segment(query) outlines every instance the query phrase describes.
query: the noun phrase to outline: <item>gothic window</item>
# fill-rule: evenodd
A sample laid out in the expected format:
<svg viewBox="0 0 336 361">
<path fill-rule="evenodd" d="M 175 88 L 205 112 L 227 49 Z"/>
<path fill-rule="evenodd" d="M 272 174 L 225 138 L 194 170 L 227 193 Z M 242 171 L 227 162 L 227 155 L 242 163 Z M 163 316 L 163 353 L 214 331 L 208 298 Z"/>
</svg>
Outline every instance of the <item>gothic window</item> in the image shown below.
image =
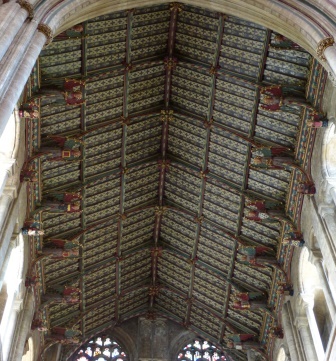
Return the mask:
<svg viewBox="0 0 336 361">
<path fill-rule="evenodd" d="M 22 289 L 22 280 L 24 265 L 24 259 L 23 255 L 24 251 L 24 244 L 22 235 L 20 234 L 16 240 L 11 242 L 12 249 L 10 253 L 8 263 L 6 268 L 4 271 L 4 282 L 0 287 L 0 300 L 2 304 L 0 308 L 1 317 L 0 328 L 0 338 L 2 346 L 3 359 L 7 360 L 9 355 L 13 336 L 18 319 L 18 317 L 20 310 L 23 296 L 20 290 Z"/>
<path fill-rule="evenodd" d="M 276 361 L 287 361 L 288 359 L 286 355 L 285 349 L 282 347 L 281 347 L 278 353 Z"/>
<path fill-rule="evenodd" d="M 178 355 L 178 361 L 218 361 L 216 360 L 223 361 L 227 360 L 224 353 L 218 349 L 213 345 L 207 341 L 199 339 L 197 339 L 192 342 L 188 344 L 182 349 Z"/>
<path fill-rule="evenodd" d="M 308 249 L 303 249 L 301 256 L 301 266 L 300 273 L 302 285 L 302 291 L 300 295 L 303 301 L 303 304 L 317 354 L 324 354 L 327 347 L 332 327 L 332 320 L 325 297 L 326 285 L 324 284 L 328 281 L 323 282 L 324 273 L 321 262 L 314 255 L 309 253 Z"/>
<path fill-rule="evenodd" d="M 87 343 L 80 348 L 74 360 L 79 361 L 87 361 L 91 360 L 104 361 L 128 361 L 128 358 L 126 354 L 118 343 L 110 338 L 105 336 L 100 336 L 92 339 Z"/>
</svg>

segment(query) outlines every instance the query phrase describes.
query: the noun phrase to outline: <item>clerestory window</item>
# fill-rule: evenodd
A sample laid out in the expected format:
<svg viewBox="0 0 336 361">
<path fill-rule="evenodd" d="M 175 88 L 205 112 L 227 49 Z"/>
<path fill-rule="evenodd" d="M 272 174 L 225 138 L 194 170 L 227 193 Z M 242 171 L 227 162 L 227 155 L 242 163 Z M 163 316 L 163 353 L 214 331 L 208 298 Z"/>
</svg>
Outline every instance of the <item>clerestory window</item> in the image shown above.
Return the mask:
<svg viewBox="0 0 336 361">
<path fill-rule="evenodd" d="M 115 341 L 109 337 L 105 336 L 100 336 L 92 339 L 87 343 L 82 346 L 77 352 L 76 358 L 75 356 L 73 360 L 80 361 L 89 361 L 93 360 L 98 361 L 128 361 L 127 355 L 119 344 Z"/>
<path fill-rule="evenodd" d="M 182 349 L 178 355 L 178 361 L 218 361 L 216 360 L 223 361 L 227 361 L 228 359 L 222 351 L 221 351 L 215 346 L 209 342 L 201 339 L 195 339 L 193 342 L 189 343 Z"/>
</svg>

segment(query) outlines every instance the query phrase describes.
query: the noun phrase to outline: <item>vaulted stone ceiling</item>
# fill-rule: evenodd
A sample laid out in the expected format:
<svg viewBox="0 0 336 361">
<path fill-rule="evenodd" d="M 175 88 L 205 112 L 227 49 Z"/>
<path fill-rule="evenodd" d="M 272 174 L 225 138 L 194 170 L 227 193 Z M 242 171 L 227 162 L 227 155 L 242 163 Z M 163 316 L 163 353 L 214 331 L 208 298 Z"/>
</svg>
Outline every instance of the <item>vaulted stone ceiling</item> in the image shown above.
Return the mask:
<svg viewBox="0 0 336 361">
<path fill-rule="evenodd" d="M 97 331 L 140 315 L 166 317 L 188 328 L 226 350 L 227 336 L 233 333 L 253 333 L 261 343 L 265 354 L 271 349 L 270 327 L 275 326 L 283 296 L 277 295 L 278 281 L 287 281 L 292 250 L 279 242 L 288 227 L 287 222 L 257 223 L 245 219 L 247 198 L 281 201 L 288 218 L 298 225 L 302 197 L 295 189 L 303 173 L 292 169 L 255 169 L 250 167 L 252 145 L 258 143 L 290 147 L 300 167 L 308 168 L 315 130 L 307 129 L 306 120 L 309 115 L 305 108 L 293 105 L 289 111 L 271 112 L 261 109 L 260 85 L 281 84 L 301 86 L 308 100 L 318 108 L 325 79 L 323 70 L 303 49 L 281 50 L 273 48 L 275 35 L 272 31 L 240 19 L 181 4 L 169 4 L 109 14 L 83 23 L 83 33 L 62 33 L 43 51 L 35 68 L 25 95 L 27 99 L 41 88 L 63 84 L 64 78 L 85 80 L 86 84 L 80 87 L 86 102 L 82 107 L 40 103 L 40 119 L 27 122 L 28 158 L 41 148 L 54 145 L 49 135 L 81 136 L 82 161 L 52 162 L 45 157 L 35 157 L 31 163 L 40 173 L 39 184 L 29 187 L 31 215 L 43 222 L 44 237 L 37 238 L 32 257 L 52 238 L 77 239 L 81 245 L 79 258 L 49 259 L 36 263 L 37 273 L 43 278 L 43 286 L 37 292 L 38 299 L 62 285 L 81 287 L 81 304 L 52 303 L 40 311 L 50 326 L 79 325 L 85 340 Z M 52 193 L 78 191 L 82 196 L 82 213 L 57 214 L 41 210 L 38 205 Z M 263 291 L 269 308 L 241 311 L 233 308 L 234 294 L 248 291 Z M 279 263 L 253 267 L 245 262 L 239 245 L 261 245 L 269 247 L 266 255 Z M 246 360 L 244 351 L 227 350 L 231 360 Z"/>
</svg>

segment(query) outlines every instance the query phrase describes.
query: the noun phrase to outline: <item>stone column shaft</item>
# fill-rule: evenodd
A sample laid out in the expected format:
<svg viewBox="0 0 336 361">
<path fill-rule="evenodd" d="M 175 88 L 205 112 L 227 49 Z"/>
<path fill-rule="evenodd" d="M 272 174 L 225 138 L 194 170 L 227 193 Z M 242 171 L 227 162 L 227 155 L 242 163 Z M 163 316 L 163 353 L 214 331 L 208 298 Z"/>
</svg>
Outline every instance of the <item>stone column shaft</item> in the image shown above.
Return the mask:
<svg viewBox="0 0 336 361">
<path fill-rule="evenodd" d="M 4 130 L 7 122 L 11 115 L 16 103 L 20 96 L 22 92 L 26 82 L 30 75 L 32 69 L 44 45 L 46 40 L 46 36 L 40 32 L 36 32 L 32 40 L 31 38 L 29 49 L 25 53 L 21 55 L 24 60 L 20 63 L 18 68 L 13 78 L 10 82 L 10 86 L 6 89 L 0 89 L 0 107 L 1 111 L 0 118 L 0 135 Z M 1 81 L 4 81 L 8 85 L 8 81 L 4 80 L 0 80 L 0 85 L 2 84 Z M 5 90 L 6 96 L 2 96 Z M 12 69 L 16 67 L 12 64 Z"/>
<path fill-rule="evenodd" d="M 326 301 L 332 321 L 336 320 L 335 319 L 336 310 L 334 301 L 331 292 L 323 267 L 322 263 L 322 259 L 315 259 L 314 263 L 316 267 L 322 287 Z"/>
<path fill-rule="evenodd" d="M 7 182 L 8 178 L 13 175 L 13 166 L 15 163 L 15 159 L 4 157 L 0 154 L 0 195 L 2 194 Z"/>
<path fill-rule="evenodd" d="M 14 336 L 12 340 L 12 347 L 10 351 L 10 361 L 21 361 L 25 343 L 27 338 L 28 333 L 30 332 L 31 326 L 32 321 L 34 313 L 34 296 L 32 292 L 27 292 L 23 308 L 20 313 L 18 319 L 17 325 L 15 329 L 16 331 Z"/>
<path fill-rule="evenodd" d="M 1 269 L 0 274 L 0 290 L 1 292 L 2 288 L 8 265 L 11 255 L 12 250 L 13 250 L 16 245 L 16 236 L 15 238 L 11 240 L 8 247 L 4 262 Z"/>
<path fill-rule="evenodd" d="M 315 350 L 317 355 L 317 359 L 320 361 L 324 361 L 325 355 L 325 353 L 317 323 L 315 317 L 313 309 L 314 304 L 312 295 L 302 295 L 303 302 L 303 306 L 305 309 L 305 311 L 307 319 L 309 325 L 309 329 L 311 334 L 313 343 L 315 347 Z"/>
<path fill-rule="evenodd" d="M 18 32 L 22 26 L 28 15 L 28 13 L 25 9 L 21 8 L 17 2 L 12 3 L 2 4 L 0 7 L 0 60 L 1 60 L 6 52 L 13 41 Z"/>
<path fill-rule="evenodd" d="M 0 198 L 0 229 L 2 228 L 6 220 L 10 206 L 11 202 L 13 198 L 12 196 L 7 194 L 4 192 L 2 196 Z"/>
<path fill-rule="evenodd" d="M 299 317 L 297 318 L 296 319 L 296 325 L 299 331 L 300 337 L 303 345 L 304 351 L 306 358 L 306 360 L 319 360 L 315 351 L 312 335 L 311 335 L 307 319 L 304 317 Z"/>
<path fill-rule="evenodd" d="M 282 313 L 282 317 L 284 333 L 285 338 L 286 338 L 289 351 L 290 355 L 292 361 L 300 361 L 303 359 L 298 356 L 298 352 L 297 348 L 299 344 L 296 339 L 292 328 L 292 324 L 289 313 L 288 309 L 289 305 L 287 303 L 283 305 Z"/>
</svg>

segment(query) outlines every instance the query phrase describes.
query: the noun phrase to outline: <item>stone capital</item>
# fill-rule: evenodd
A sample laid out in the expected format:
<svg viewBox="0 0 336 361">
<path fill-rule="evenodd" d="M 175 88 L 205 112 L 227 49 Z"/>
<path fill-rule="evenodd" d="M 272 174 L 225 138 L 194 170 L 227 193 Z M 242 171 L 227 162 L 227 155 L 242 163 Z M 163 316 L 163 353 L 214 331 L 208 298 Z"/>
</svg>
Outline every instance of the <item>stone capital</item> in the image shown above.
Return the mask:
<svg viewBox="0 0 336 361">
<path fill-rule="evenodd" d="M 309 253 L 308 261 L 313 264 L 316 265 L 319 263 L 322 263 L 323 259 L 323 258 L 322 254 L 320 250 L 311 250 Z"/>
<path fill-rule="evenodd" d="M 31 19 L 34 17 L 34 10 L 33 5 L 28 2 L 30 1 L 23 0 L 19 0 L 18 3 L 20 6 L 28 12 L 28 16 L 30 20 Z"/>
<path fill-rule="evenodd" d="M 327 47 L 333 46 L 334 42 L 334 41 L 333 37 L 327 37 L 323 39 L 318 43 L 316 51 L 318 57 L 324 62 L 327 60 L 324 54 L 325 51 Z"/>
<path fill-rule="evenodd" d="M 324 217 L 327 215 L 335 215 L 335 204 L 334 206 L 329 204 L 320 204 L 318 207 L 318 211 L 321 216 Z"/>
<path fill-rule="evenodd" d="M 308 327 L 308 321 L 306 317 L 302 316 L 297 316 L 299 317 L 296 317 L 294 321 L 294 325 L 299 329 Z"/>
<path fill-rule="evenodd" d="M 15 299 L 13 303 L 13 310 L 14 310 L 18 312 L 20 312 L 22 309 L 23 304 L 23 300 L 21 299 Z"/>
<path fill-rule="evenodd" d="M 311 308 L 311 310 L 314 306 L 314 295 L 312 294 L 308 294 L 302 293 L 300 294 L 302 302 L 301 305 L 304 309 Z"/>
<path fill-rule="evenodd" d="M 18 240 L 19 233 L 13 233 L 11 237 L 10 244 L 9 242 L 9 247 L 14 248 L 18 246 L 19 246 L 19 238 Z"/>
<path fill-rule="evenodd" d="M 10 197 L 8 198 L 15 199 L 17 196 L 17 187 L 14 185 L 10 185 L 12 186 L 5 186 L 3 194 L 3 196 Z"/>
<path fill-rule="evenodd" d="M 3 171 L 7 173 L 8 177 L 12 176 L 14 174 L 15 170 L 16 160 L 12 158 L 9 158 L 5 156 L 2 154 L 0 154 L 0 160 L 1 168 Z"/>
</svg>

